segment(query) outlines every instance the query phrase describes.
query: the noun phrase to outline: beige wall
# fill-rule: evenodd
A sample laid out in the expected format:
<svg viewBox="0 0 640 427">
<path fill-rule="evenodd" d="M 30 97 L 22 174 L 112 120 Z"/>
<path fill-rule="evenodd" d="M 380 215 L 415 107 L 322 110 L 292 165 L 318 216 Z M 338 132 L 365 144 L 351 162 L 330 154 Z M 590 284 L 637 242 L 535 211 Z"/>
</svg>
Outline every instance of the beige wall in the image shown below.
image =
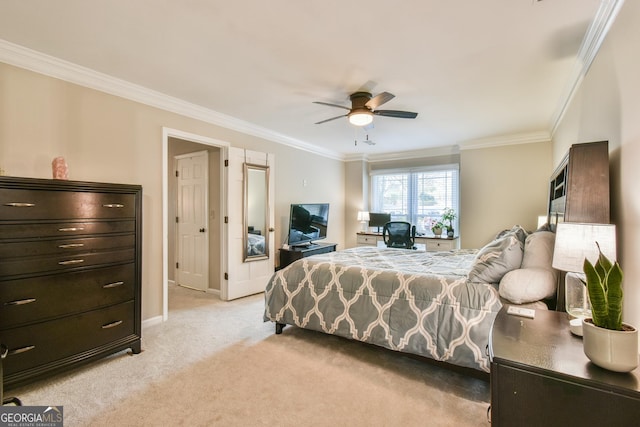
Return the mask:
<svg viewBox="0 0 640 427">
<path fill-rule="evenodd" d="M 358 211 L 369 209 L 368 196 L 368 180 L 369 180 L 367 164 L 364 160 L 345 162 L 345 192 L 346 196 L 345 217 L 345 248 L 356 247 L 356 235 L 362 228 L 362 224 L 356 220 Z"/>
<path fill-rule="evenodd" d="M 145 320 L 162 315 L 162 128 L 166 127 L 228 142 L 233 146 L 274 153 L 276 163 L 275 178 L 276 248 L 282 244 L 291 203 L 308 202 L 331 202 L 330 222 L 327 239 L 344 247 L 344 163 L 338 161 L 182 116 L 4 64 L 0 64 L 0 167 L 6 175 L 41 178 L 51 178 L 51 160 L 57 156 L 64 156 L 69 164 L 69 178 L 74 180 L 140 184 L 143 188 L 143 242 L 142 315 Z"/>
<path fill-rule="evenodd" d="M 612 222 L 617 225 L 618 259 L 625 273 L 624 284 L 625 299 L 623 320 L 640 327 L 640 266 L 637 261 L 640 250 L 640 192 L 637 187 L 640 180 L 640 59 L 638 55 L 638 42 L 640 38 L 640 1 L 627 1 L 610 30 L 596 58 L 573 100 L 554 136 L 554 163 L 558 164 L 570 145 L 574 143 L 604 140 L 609 140 L 610 159 L 611 203 Z"/>
<path fill-rule="evenodd" d="M 460 168 L 460 184 L 461 190 L 460 211 L 460 232 L 462 248 L 480 248 L 488 242 L 501 230 L 510 228 L 517 224 L 528 230 L 535 230 L 537 226 L 537 216 L 546 214 L 547 209 L 548 181 L 552 172 L 552 157 L 551 142 L 534 143 L 468 150 L 461 151 Z"/>
</svg>

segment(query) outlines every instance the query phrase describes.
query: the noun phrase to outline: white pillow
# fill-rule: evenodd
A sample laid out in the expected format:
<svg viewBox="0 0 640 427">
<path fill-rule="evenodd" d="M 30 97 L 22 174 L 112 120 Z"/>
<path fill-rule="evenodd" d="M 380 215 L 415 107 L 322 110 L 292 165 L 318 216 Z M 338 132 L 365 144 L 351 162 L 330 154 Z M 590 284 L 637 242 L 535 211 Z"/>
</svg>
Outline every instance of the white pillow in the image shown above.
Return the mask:
<svg viewBox="0 0 640 427">
<path fill-rule="evenodd" d="M 552 263 L 555 238 L 555 233 L 547 231 L 538 231 L 527 236 L 525 242 L 523 258 L 521 268 L 537 268 L 552 269 Z"/>
<path fill-rule="evenodd" d="M 556 292 L 557 280 L 556 271 L 552 269 L 538 268 L 521 268 L 509 272 L 504 275 L 500 282 L 499 291 L 500 296 L 515 304 L 521 304 L 536 301 L 554 296 Z"/>
</svg>

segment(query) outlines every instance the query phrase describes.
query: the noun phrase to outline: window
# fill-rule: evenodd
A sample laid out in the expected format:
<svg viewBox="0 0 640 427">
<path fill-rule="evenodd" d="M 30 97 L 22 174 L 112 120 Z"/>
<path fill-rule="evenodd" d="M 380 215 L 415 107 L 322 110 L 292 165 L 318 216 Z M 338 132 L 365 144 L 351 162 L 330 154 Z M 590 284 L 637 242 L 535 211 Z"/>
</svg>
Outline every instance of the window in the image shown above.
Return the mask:
<svg viewBox="0 0 640 427">
<path fill-rule="evenodd" d="M 439 221 L 445 208 L 453 208 L 459 215 L 459 169 L 457 164 L 433 167 L 391 170 L 380 170 L 372 171 L 371 183 L 372 199 L 371 211 L 390 213 L 392 220 L 407 221 L 416 226 L 417 233 L 430 233 L 431 221 Z M 458 217 L 453 224 L 454 229 L 458 229 Z"/>
</svg>

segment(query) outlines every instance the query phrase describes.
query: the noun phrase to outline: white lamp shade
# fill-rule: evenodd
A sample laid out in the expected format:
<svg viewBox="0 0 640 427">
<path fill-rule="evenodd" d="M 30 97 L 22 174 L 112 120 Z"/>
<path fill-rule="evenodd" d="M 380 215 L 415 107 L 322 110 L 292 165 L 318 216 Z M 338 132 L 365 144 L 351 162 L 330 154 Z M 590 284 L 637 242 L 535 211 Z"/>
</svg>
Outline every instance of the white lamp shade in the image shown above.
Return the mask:
<svg viewBox="0 0 640 427">
<path fill-rule="evenodd" d="M 597 260 L 599 255 L 597 243 L 599 245 L 602 252 L 612 262 L 616 260 L 616 244 L 615 225 L 611 224 L 564 223 L 557 224 L 553 259 L 552 266 L 557 269 L 568 272 L 583 272 L 583 268 L 585 257 L 594 265 Z"/>
<path fill-rule="evenodd" d="M 359 211 L 357 215 L 357 220 L 360 221 L 365 222 L 370 220 L 370 216 L 368 211 Z"/>
<path fill-rule="evenodd" d="M 546 215 L 539 215 L 537 221 L 537 228 L 540 228 L 545 225 L 548 221 L 548 216 Z"/>
</svg>

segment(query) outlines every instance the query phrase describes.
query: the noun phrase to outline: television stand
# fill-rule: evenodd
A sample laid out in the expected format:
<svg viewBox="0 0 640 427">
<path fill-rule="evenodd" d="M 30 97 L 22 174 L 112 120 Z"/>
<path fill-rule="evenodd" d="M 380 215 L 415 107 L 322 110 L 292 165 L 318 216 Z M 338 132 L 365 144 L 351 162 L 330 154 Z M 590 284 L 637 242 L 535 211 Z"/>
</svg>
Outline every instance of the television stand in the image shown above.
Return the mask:
<svg viewBox="0 0 640 427">
<path fill-rule="evenodd" d="M 336 250 L 337 243 L 313 243 L 308 246 L 290 246 L 288 249 L 280 248 L 280 260 L 279 269 L 283 268 L 297 260 L 306 257 L 318 254 L 333 252 Z"/>
</svg>

